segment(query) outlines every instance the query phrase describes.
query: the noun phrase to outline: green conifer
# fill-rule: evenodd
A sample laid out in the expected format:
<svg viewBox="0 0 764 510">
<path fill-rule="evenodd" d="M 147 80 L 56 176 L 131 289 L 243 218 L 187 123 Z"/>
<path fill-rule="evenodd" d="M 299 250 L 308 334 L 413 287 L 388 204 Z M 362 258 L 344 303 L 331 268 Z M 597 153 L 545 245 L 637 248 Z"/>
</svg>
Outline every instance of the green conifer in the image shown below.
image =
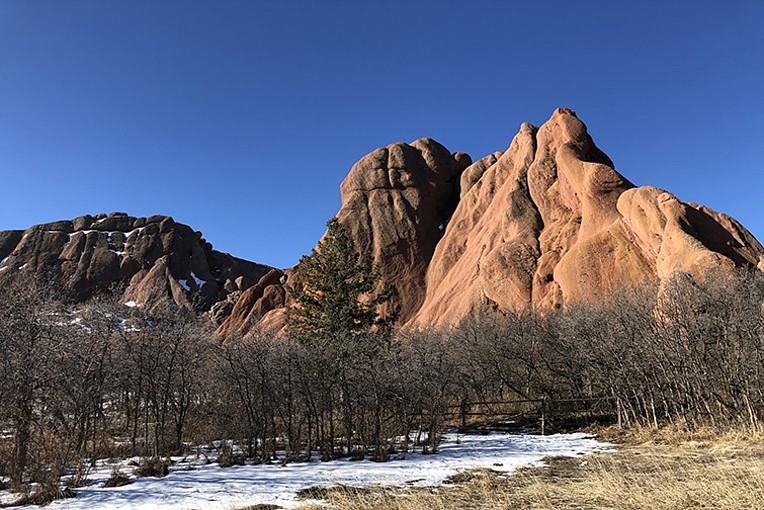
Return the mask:
<svg viewBox="0 0 764 510">
<path fill-rule="evenodd" d="M 377 288 L 380 276 L 378 268 L 368 255 L 359 253 L 345 227 L 335 217 L 327 222 L 328 231 L 310 256 L 302 256 L 297 269 L 302 284 L 289 288 L 297 304 L 288 311 L 287 320 L 292 333 L 304 340 L 320 337 L 340 338 L 369 332 L 378 323 L 377 306 L 388 298 L 384 293 L 372 298 L 373 291 Z"/>
</svg>

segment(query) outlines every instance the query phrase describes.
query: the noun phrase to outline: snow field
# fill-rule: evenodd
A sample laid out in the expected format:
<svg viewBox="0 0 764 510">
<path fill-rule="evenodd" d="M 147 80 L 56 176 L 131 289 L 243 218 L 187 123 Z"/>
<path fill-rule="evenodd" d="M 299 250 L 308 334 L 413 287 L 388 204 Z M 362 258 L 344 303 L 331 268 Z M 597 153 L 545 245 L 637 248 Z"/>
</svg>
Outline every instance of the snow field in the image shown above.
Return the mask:
<svg viewBox="0 0 764 510">
<path fill-rule="evenodd" d="M 133 471 L 126 460 L 115 464 L 102 460 L 91 474 L 92 485 L 76 489 L 77 498 L 55 501 L 46 508 L 58 510 L 156 509 L 171 510 L 192 509 L 215 510 L 230 510 L 256 504 L 276 504 L 286 508 L 294 508 L 303 503 L 296 498 L 296 491 L 315 486 L 325 487 L 342 484 L 359 487 L 378 485 L 399 486 L 438 486 L 456 472 L 478 468 L 486 468 L 509 473 L 522 466 L 543 464 L 542 459 L 548 456 L 578 456 L 611 447 L 583 433 L 544 436 L 495 432 L 484 434 L 458 434 L 452 431 L 446 434 L 437 454 L 408 453 L 406 457 L 379 463 L 368 460 L 354 461 L 345 459 L 326 462 L 315 461 L 302 463 L 249 465 L 221 468 L 215 463 L 206 463 L 205 458 L 191 459 L 174 458 L 169 475 L 163 478 L 131 478 L 129 485 L 113 488 L 101 488 L 115 465 L 125 474 Z"/>
</svg>

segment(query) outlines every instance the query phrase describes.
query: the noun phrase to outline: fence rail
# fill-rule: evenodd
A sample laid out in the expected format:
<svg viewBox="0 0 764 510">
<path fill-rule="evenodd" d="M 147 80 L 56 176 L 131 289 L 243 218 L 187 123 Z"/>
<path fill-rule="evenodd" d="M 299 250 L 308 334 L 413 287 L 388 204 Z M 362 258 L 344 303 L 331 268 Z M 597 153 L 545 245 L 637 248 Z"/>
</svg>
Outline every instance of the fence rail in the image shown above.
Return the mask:
<svg viewBox="0 0 764 510">
<path fill-rule="evenodd" d="M 457 405 L 447 406 L 448 412 L 442 413 L 448 417 L 460 417 L 462 427 L 466 426 L 467 418 L 475 416 L 495 417 L 500 416 L 510 418 L 515 418 L 535 414 L 539 415 L 541 434 L 545 435 L 548 418 L 553 415 L 573 414 L 574 410 L 555 410 L 555 406 L 561 404 L 588 403 L 592 402 L 599 403 L 609 401 L 616 401 L 616 408 L 619 402 L 615 397 L 609 396 L 569 399 L 518 399 L 498 401 L 466 401 Z M 533 404 L 532 408 L 518 409 L 521 405 Z M 491 407 L 501 407 L 504 409 L 491 409 Z M 482 408 L 478 411 L 473 411 L 472 408 Z M 514 409 L 507 409 L 508 406 L 514 406 Z M 591 406 L 585 410 L 591 412 Z M 618 412 L 619 421 L 620 423 L 620 412 Z"/>
</svg>

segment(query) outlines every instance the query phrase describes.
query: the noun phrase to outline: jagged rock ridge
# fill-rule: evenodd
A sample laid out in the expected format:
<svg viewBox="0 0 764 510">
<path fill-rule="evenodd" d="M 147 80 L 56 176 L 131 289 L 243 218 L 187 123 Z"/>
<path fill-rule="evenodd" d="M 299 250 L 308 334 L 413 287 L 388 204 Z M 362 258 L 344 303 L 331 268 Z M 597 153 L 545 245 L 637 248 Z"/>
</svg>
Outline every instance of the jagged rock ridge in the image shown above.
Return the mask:
<svg viewBox="0 0 764 510">
<path fill-rule="evenodd" d="M 233 257 L 215 250 L 202 238 L 202 234 L 165 216 L 137 218 L 120 213 L 82 216 L 71 221 L 60 221 L 34 226 L 24 231 L 0 231 L 0 282 L 23 271 L 35 273 L 58 283 L 69 298 L 75 301 L 83 301 L 100 291 L 122 285 L 124 301 L 151 307 L 167 302 L 208 312 L 219 322 L 228 316 L 240 294 L 256 283 L 272 268 Z"/>
<path fill-rule="evenodd" d="M 382 267 L 383 281 L 395 290 L 393 304 L 400 310 L 399 325 L 418 328 L 453 325 L 480 309 L 556 308 L 572 302 L 604 300 L 613 289 L 651 279 L 665 279 L 678 271 L 699 277 L 710 268 L 757 267 L 764 270 L 764 248 L 749 232 L 731 217 L 696 204 L 683 202 L 670 193 L 650 186 L 637 187 L 616 171 L 611 160 L 595 145 L 585 126 L 570 109 L 559 108 L 540 128 L 524 123 L 506 151 L 491 154 L 473 163 L 465 153 L 451 154 L 438 143 L 425 138 L 410 145 L 399 143 L 374 151 L 354 165 L 342 186 L 342 206 L 337 216 L 347 226 L 356 244 Z M 253 289 L 247 303 L 241 301 L 222 329 L 224 333 L 244 332 L 264 316 L 263 326 L 282 327 L 283 309 L 279 300 L 255 298 Z M 282 296 L 283 284 L 271 277 L 269 294 Z M 292 281 L 299 281 L 299 265 L 285 275 Z"/>
</svg>

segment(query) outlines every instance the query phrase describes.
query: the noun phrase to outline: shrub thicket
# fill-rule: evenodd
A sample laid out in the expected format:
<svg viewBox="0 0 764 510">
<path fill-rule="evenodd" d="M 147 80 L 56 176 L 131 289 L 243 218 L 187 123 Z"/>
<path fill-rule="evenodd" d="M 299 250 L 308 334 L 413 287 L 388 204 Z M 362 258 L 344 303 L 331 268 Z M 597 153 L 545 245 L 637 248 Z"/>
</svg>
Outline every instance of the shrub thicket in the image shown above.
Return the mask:
<svg viewBox="0 0 764 510">
<path fill-rule="evenodd" d="M 607 303 L 574 305 L 563 311 L 486 314 L 473 317 L 451 330 L 397 333 L 369 330 L 352 335 L 312 337 L 311 341 L 256 332 L 221 343 L 200 320 L 179 310 L 147 310 L 101 299 L 74 310 L 58 303 L 32 284 L 1 288 L 0 333 L 0 473 L 16 484 L 55 482 L 79 460 L 127 454 L 156 459 L 188 451 L 197 444 L 226 444 L 227 454 L 259 462 L 304 460 L 312 457 L 363 456 L 383 461 L 393 452 L 437 448 L 437 436 L 454 411 L 469 402 L 520 399 L 536 400 L 599 399 L 624 425 L 673 423 L 761 429 L 764 407 L 764 274 L 753 270 L 733 279 L 709 274 L 701 283 L 680 276 L 656 288 L 649 287 L 613 294 Z"/>
</svg>

